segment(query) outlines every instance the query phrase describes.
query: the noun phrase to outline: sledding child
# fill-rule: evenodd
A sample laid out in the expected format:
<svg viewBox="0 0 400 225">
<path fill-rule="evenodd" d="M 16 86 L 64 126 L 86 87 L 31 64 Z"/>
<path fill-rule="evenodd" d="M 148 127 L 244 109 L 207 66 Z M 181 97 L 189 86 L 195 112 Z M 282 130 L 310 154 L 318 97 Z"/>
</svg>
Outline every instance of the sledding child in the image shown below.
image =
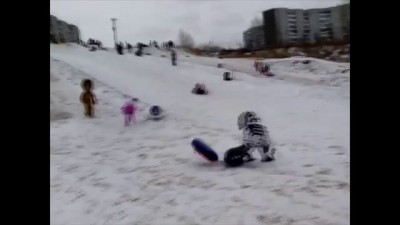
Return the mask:
<svg viewBox="0 0 400 225">
<path fill-rule="evenodd" d="M 173 66 L 176 66 L 177 64 L 177 55 L 176 51 L 172 50 L 171 51 L 171 61 Z"/>
<path fill-rule="evenodd" d="M 208 94 L 208 90 L 206 89 L 205 84 L 201 83 L 196 83 L 194 88 L 193 88 L 191 92 L 194 94 L 205 95 L 203 94 Z"/>
<path fill-rule="evenodd" d="M 274 153 L 275 155 L 275 149 L 271 147 L 271 142 L 268 130 L 266 127 L 261 124 L 261 120 L 255 112 L 247 111 L 242 113 L 238 116 L 237 123 L 239 130 L 243 130 L 243 144 L 235 148 L 229 149 L 225 154 L 224 160 L 227 165 L 232 166 L 238 166 L 246 162 L 252 161 L 256 159 L 252 156 L 252 152 L 253 152 L 257 149 L 261 157 L 261 162 L 267 162 L 275 160 Z"/>
<path fill-rule="evenodd" d="M 138 109 L 137 104 L 138 100 L 137 98 L 133 98 L 126 102 L 124 104 L 121 108 L 121 111 L 124 116 L 124 122 L 125 126 L 129 126 L 131 123 L 135 123 L 136 121 L 136 113 Z"/>
<path fill-rule="evenodd" d="M 92 81 L 88 79 L 86 79 L 82 81 L 81 86 L 83 90 L 83 91 L 80 96 L 80 100 L 81 102 L 84 106 L 84 114 L 86 117 L 93 118 L 94 116 L 94 105 L 96 104 L 97 100 L 95 95 L 92 90 L 93 90 L 94 86 Z"/>
</svg>

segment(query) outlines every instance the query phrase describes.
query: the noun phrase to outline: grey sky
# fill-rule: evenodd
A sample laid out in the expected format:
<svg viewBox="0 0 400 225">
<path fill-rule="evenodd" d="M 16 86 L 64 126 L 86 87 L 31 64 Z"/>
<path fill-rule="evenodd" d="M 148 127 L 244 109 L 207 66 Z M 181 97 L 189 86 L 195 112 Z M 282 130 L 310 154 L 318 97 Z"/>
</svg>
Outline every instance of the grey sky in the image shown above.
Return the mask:
<svg viewBox="0 0 400 225">
<path fill-rule="evenodd" d="M 110 18 L 117 17 L 118 40 L 134 43 L 141 41 L 146 43 L 150 40 L 162 41 L 169 40 L 176 41 L 179 28 L 191 34 L 197 44 L 212 42 L 225 46 L 236 47 L 238 42 L 242 43 L 242 34 L 250 25 L 252 19 L 256 16 L 260 17 L 263 10 L 277 7 L 298 8 L 314 8 L 334 6 L 343 2 L 345 0 L 174 0 L 57 0 L 51 0 L 50 13 L 60 19 L 76 25 L 80 28 L 82 39 L 94 38 L 100 40 L 107 46 L 113 46 L 113 36 Z"/>
</svg>

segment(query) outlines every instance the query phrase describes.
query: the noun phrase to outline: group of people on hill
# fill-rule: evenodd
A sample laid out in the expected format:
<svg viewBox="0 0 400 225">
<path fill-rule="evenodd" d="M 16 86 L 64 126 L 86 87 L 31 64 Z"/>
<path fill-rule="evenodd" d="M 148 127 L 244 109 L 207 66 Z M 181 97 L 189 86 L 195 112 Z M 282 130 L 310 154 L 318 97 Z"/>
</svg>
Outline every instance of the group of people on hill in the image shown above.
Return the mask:
<svg viewBox="0 0 400 225">
<path fill-rule="evenodd" d="M 101 41 L 90 38 L 89 38 L 87 42 L 87 45 L 92 46 L 96 46 L 100 49 L 104 48 L 103 47 L 102 43 Z"/>
<path fill-rule="evenodd" d="M 161 43 L 161 47 L 164 48 L 175 48 L 175 44 L 174 42 L 170 40 L 171 41 L 165 41 Z M 149 44 L 149 46 L 156 47 L 156 48 L 160 48 L 159 44 L 157 43 L 159 42 L 152 40 L 154 41 L 150 41 Z"/>
<path fill-rule="evenodd" d="M 268 63 L 261 61 L 263 60 L 258 59 L 256 60 L 255 60 L 253 65 L 256 71 L 260 73 L 261 75 L 270 76 L 274 76 L 274 75 L 270 70 L 270 65 Z"/>
<path fill-rule="evenodd" d="M 127 48 L 128 53 L 133 53 L 133 45 L 127 42 L 125 42 L 126 50 Z"/>
<path fill-rule="evenodd" d="M 124 43 L 120 42 L 116 44 L 116 47 L 115 45 L 118 54 L 122 55 L 124 54 L 124 50 L 126 49 L 128 53 L 133 53 L 137 55 L 137 56 L 141 56 L 143 52 L 143 47 L 147 47 L 149 46 L 142 43 L 138 42 L 136 46 L 137 50 L 137 51 L 134 52 L 134 47 L 131 43 L 127 42 Z"/>
<path fill-rule="evenodd" d="M 134 53 L 134 46 L 131 44 L 125 41 L 125 44 L 121 42 L 115 44 L 115 48 L 117 52 L 120 56 L 124 54 L 124 50 L 126 49 L 128 53 L 133 53 L 137 56 L 142 56 L 143 52 L 143 48 L 146 47 L 153 46 L 159 48 L 157 41 L 150 41 L 149 45 L 146 45 L 142 43 L 138 42 L 136 46 L 137 49 Z M 171 48 L 175 47 L 175 45 L 173 41 L 168 41 L 162 43 L 163 48 L 167 48 L 170 52 L 171 56 L 171 62 L 173 66 L 177 66 L 177 55 L 176 51 Z M 101 41 L 90 38 L 85 44 L 82 40 L 80 44 L 87 47 L 88 46 L 90 47 L 89 51 L 95 51 L 98 49 L 103 49 L 102 43 Z"/>
</svg>

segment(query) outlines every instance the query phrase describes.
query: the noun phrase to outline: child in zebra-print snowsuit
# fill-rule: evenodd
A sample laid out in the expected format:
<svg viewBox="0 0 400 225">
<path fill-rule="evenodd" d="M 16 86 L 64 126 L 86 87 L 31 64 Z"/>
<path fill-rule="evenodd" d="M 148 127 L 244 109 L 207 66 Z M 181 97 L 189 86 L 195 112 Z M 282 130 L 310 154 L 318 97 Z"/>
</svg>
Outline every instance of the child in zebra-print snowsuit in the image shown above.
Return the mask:
<svg viewBox="0 0 400 225">
<path fill-rule="evenodd" d="M 275 149 L 271 147 L 271 142 L 268 130 L 266 127 L 261 124 L 261 120 L 255 112 L 247 111 L 240 114 L 237 122 L 239 130 L 243 130 L 243 138 L 242 142 L 243 144 L 235 148 L 229 149 L 225 154 L 225 162 L 232 163 L 234 166 L 237 162 L 239 166 L 242 162 L 252 161 L 256 159 L 251 154 L 257 149 L 261 157 L 261 162 L 267 162 L 275 160 L 274 153 L 275 155 Z"/>
</svg>

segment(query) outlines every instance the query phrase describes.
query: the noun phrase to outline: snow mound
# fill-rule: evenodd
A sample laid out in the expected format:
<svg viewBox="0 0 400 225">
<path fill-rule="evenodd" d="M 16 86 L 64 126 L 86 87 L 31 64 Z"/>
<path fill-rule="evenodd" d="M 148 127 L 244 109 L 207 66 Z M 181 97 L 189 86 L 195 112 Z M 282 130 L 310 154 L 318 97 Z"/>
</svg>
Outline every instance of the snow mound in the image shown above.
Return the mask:
<svg viewBox="0 0 400 225">
<path fill-rule="evenodd" d="M 263 62 L 268 63 L 271 67 L 271 71 L 277 75 L 281 78 L 285 79 L 300 80 L 305 80 L 314 81 L 321 84 L 332 86 L 342 86 L 346 87 L 349 85 L 350 77 L 350 63 L 341 63 L 328 61 L 314 58 L 306 57 L 301 57 L 297 56 L 284 59 L 271 59 L 263 60 Z"/>
<path fill-rule="evenodd" d="M 65 101 L 60 92 L 57 91 L 57 84 L 60 82 L 60 78 L 59 78 L 52 73 L 50 73 L 50 86 L 51 90 L 50 97 L 50 121 L 54 121 L 63 120 L 67 119 L 72 118 L 72 113 L 67 111 L 67 108 L 64 106 L 66 102 Z"/>
<path fill-rule="evenodd" d="M 69 47 L 64 45 L 51 45 L 52 72 L 60 80 L 52 83 L 52 100 L 60 105 L 60 111 L 72 113 L 73 118 L 51 123 L 51 175 L 51 224 L 116 224 L 120 225 L 145 224 L 213 224 L 217 225 L 234 224 L 275 224 L 308 225 L 349 224 L 350 211 L 349 138 L 349 101 L 347 89 L 317 85 L 304 85 L 300 82 L 288 82 L 291 80 L 265 79 L 238 72 L 233 73 L 239 79 L 233 83 L 221 80 L 224 69 L 216 68 L 216 61 L 209 60 L 204 62 L 214 66 L 199 65 L 197 56 L 191 63 L 180 63 L 175 67 L 171 66 L 170 60 L 156 56 L 137 57 L 132 55 L 121 56 L 111 52 L 101 51 L 91 52 L 84 48 Z M 241 133 L 237 129 L 236 121 L 238 113 L 250 109 L 258 112 L 269 129 L 277 150 L 277 160 L 268 164 L 255 161 L 239 169 L 226 169 L 218 165 L 210 166 L 197 162 L 189 142 L 195 138 L 201 138 L 208 142 L 221 156 L 226 149 L 240 145 Z M 126 101 L 125 96 L 135 96 L 145 103 L 159 104 L 168 111 L 168 117 L 159 121 L 144 120 L 145 113 L 139 112 L 136 125 L 124 127 L 120 107 Z M 79 100 L 81 80 L 86 78 L 95 81 L 95 93 L 98 98 L 95 118 L 87 120 L 82 113 L 83 108 Z M 213 93 L 208 96 L 198 96 L 190 94 L 190 90 L 196 82 L 204 82 Z M 251 60 L 226 61 L 237 68 L 254 72 Z M 285 76 L 286 70 L 277 70 L 278 76 Z M 305 72 L 301 72 L 308 77 L 322 77 Z M 191 58 L 177 56 L 179 60 Z"/>
<path fill-rule="evenodd" d="M 348 87 L 350 78 L 350 63 L 341 63 L 308 57 L 298 56 L 280 59 L 266 59 L 261 61 L 271 64 L 271 71 L 277 76 L 271 79 L 283 80 L 305 84 L 319 84 L 331 86 L 342 86 L 346 88 Z M 185 52 L 180 49 L 175 49 L 178 56 L 178 64 L 183 62 L 217 68 L 220 63 L 225 70 L 229 70 L 255 76 L 261 76 L 254 68 L 254 59 L 234 58 L 227 58 L 221 59 L 210 57 L 198 56 Z M 147 51 L 151 52 L 152 55 L 156 57 L 170 58 L 169 52 L 165 50 L 160 50 L 153 48 L 147 48 Z"/>
<path fill-rule="evenodd" d="M 68 112 L 62 110 L 62 107 L 59 106 L 61 105 L 51 99 L 50 100 L 50 121 L 54 121 L 63 120 L 67 119 L 72 118 L 72 114 Z"/>
<path fill-rule="evenodd" d="M 309 73 L 311 75 L 321 75 L 344 74 L 349 74 L 350 70 L 350 63 L 342 63 L 332 62 L 324 60 L 314 58 L 306 57 L 292 57 L 284 59 L 268 59 L 263 61 L 270 64 L 272 68 L 283 71 L 300 73 L 305 72 Z"/>
</svg>

